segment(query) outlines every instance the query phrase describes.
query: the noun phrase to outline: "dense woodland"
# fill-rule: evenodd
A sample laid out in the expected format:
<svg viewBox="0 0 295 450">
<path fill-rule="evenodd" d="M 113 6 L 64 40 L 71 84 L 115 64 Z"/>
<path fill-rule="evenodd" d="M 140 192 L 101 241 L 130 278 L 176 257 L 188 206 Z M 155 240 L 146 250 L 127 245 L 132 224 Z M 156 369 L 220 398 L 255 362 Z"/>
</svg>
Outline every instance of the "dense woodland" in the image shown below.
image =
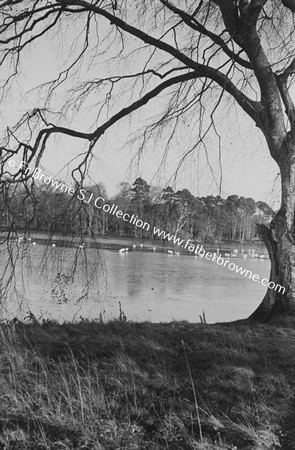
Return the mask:
<svg viewBox="0 0 295 450">
<path fill-rule="evenodd" d="M 126 236 L 142 238 L 153 238 L 153 226 L 182 237 L 200 240 L 204 242 L 231 241 L 249 242 L 257 237 L 255 223 L 269 223 L 273 215 L 272 209 L 265 202 L 256 202 L 251 198 L 246 198 L 231 194 L 227 199 L 223 199 L 219 196 L 195 197 L 186 189 L 175 191 L 170 187 L 162 188 L 151 186 L 141 178 L 137 178 L 133 185 L 124 182 L 119 185 L 117 194 L 109 199 L 104 185 L 100 183 L 86 189 L 88 193 L 84 201 L 79 200 L 78 195 L 71 196 L 66 192 L 55 191 L 51 186 L 47 186 L 43 183 L 36 184 L 30 196 L 24 188 L 17 187 L 10 191 L 8 203 L 1 200 L 1 206 L 0 225 L 2 230 L 7 229 L 26 231 L 39 231 L 52 233 L 75 234 L 82 234 L 92 236 L 106 235 L 117 236 Z M 150 228 L 148 232 L 95 207 L 95 199 L 100 196 L 109 204 L 116 204 L 123 212 L 135 215 L 142 220 L 150 224 Z M 90 197 L 93 192 L 92 202 L 85 203 Z"/>
</svg>

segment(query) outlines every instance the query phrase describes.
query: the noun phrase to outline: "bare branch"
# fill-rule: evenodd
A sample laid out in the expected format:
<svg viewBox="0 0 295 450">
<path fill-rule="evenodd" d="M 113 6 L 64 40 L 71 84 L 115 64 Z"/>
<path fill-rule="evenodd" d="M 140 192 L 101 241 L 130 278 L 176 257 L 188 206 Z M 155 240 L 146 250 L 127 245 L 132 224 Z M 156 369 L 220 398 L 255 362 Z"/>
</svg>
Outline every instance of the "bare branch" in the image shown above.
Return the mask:
<svg viewBox="0 0 295 450">
<path fill-rule="evenodd" d="M 113 15 L 107 11 L 95 5 L 86 2 L 82 0 L 76 0 L 71 2 L 71 4 L 82 6 L 106 18 L 113 24 L 130 34 L 138 38 L 144 42 L 153 46 L 170 54 L 187 66 L 200 74 L 199 76 L 207 77 L 213 80 L 233 96 L 239 104 L 252 118 L 258 126 L 261 126 L 260 107 L 259 103 L 250 99 L 235 86 L 230 79 L 216 69 L 196 62 L 172 46 L 147 34 L 141 30 L 130 25 L 121 19 Z"/>
<path fill-rule="evenodd" d="M 199 22 L 191 15 L 187 13 L 173 5 L 169 2 L 165 0 L 160 0 L 164 5 L 180 17 L 181 17 L 184 22 L 185 23 L 192 28 L 205 36 L 209 37 L 221 50 L 234 61 L 235 61 L 242 66 L 248 69 L 252 69 L 252 66 L 250 62 L 242 58 L 228 47 L 222 38 L 209 30 Z"/>
<path fill-rule="evenodd" d="M 37 156 L 36 164 L 38 167 L 48 139 L 53 133 L 58 133 L 86 140 L 96 142 L 109 128 L 121 119 L 125 117 L 146 104 L 164 90 L 176 84 L 198 78 L 198 74 L 194 72 L 190 72 L 167 80 L 156 87 L 144 96 L 127 107 L 122 109 L 94 131 L 90 133 L 86 133 L 64 127 L 56 126 L 52 126 L 49 128 L 44 128 L 39 132 L 33 147 L 24 145 L 23 146 L 31 150 L 31 154 L 28 160 L 28 165 Z"/>
<path fill-rule="evenodd" d="M 277 81 L 278 87 L 280 91 L 281 97 L 283 101 L 285 108 L 286 115 L 288 116 L 292 130 L 294 130 L 295 124 L 295 108 L 294 103 L 290 95 L 289 90 L 287 85 L 288 75 L 287 76 L 285 71 L 283 74 L 277 75 Z"/>
</svg>

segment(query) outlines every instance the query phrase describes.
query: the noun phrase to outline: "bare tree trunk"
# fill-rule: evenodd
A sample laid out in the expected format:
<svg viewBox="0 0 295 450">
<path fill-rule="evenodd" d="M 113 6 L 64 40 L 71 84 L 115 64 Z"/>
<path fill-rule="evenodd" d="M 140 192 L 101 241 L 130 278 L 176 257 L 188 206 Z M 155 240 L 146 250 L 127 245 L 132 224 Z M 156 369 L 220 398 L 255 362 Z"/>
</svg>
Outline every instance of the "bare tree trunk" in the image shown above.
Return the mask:
<svg viewBox="0 0 295 450">
<path fill-rule="evenodd" d="M 270 282 L 283 287 L 285 289 L 268 289 L 262 302 L 250 317 L 250 319 L 267 321 L 280 314 L 295 315 L 295 226 L 294 219 L 295 197 L 295 145 L 289 142 L 281 151 L 281 159 L 280 164 L 281 174 L 282 196 L 281 208 L 275 216 L 271 223 L 269 228 L 264 225 L 257 225 L 259 233 L 267 248 L 271 263 Z"/>
<path fill-rule="evenodd" d="M 184 212 L 186 211 L 182 212 L 177 222 L 175 232 L 174 234 L 176 235 L 180 232 L 187 222 L 187 220 L 183 220 L 188 216 L 188 212 Z"/>
</svg>

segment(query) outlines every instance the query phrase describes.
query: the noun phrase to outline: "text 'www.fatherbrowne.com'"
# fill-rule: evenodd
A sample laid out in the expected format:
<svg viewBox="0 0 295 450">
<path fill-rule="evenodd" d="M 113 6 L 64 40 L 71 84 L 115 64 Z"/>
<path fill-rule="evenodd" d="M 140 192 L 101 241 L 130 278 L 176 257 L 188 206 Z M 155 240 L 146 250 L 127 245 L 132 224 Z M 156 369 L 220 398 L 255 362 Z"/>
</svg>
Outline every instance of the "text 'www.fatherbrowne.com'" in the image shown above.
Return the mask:
<svg viewBox="0 0 295 450">
<path fill-rule="evenodd" d="M 145 231 L 149 231 L 151 227 L 149 223 L 142 220 L 135 215 L 124 212 L 119 209 L 118 205 L 112 204 L 111 205 L 106 202 L 105 198 L 100 196 L 95 198 L 93 193 L 89 193 L 84 189 L 77 190 L 61 182 L 43 174 L 40 168 L 36 167 L 30 167 L 26 161 L 21 161 L 19 166 L 12 157 L 8 163 L 10 168 L 15 167 L 26 176 L 30 176 L 36 180 L 42 181 L 44 184 L 49 185 L 56 191 L 63 192 L 71 196 L 77 196 L 77 199 L 84 203 L 88 204 L 92 203 L 94 207 L 125 221 Z M 220 254 L 207 252 L 204 250 L 203 246 L 199 244 L 195 246 L 190 239 L 186 241 L 169 233 L 153 227 L 153 235 L 166 240 L 198 256 L 206 259 L 210 261 L 215 261 L 217 265 L 225 267 L 243 276 L 247 277 L 255 282 L 284 294 L 286 288 L 271 281 L 269 282 L 266 278 L 260 279 L 259 274 L 254 274 L 249 270 L 243 268 L 228 260 L 223 258 Z"/>
<path fill-rule="evenodd" d="M 154 227 L 153 234 L 162 239 L 167 240 L 175 245 L 176 245 L 193 253 L 198 256 L 206 259 L 213 262 L 215 261 L 217 265 L 221 266 L 226 267 L 230 270 L 235 272 L 240 275 L 248 278 L 253 280 L 253 281 L 283 294 L 286 288 L 278 284 L 265 278 L 260 279 L 260 276 L 226 259 L 220 254 L 216 253 L 206 252 L 202 245 L 199 244 L 195 245 L 192 243 L 190 239 L 186 241 L 169 233 Z"/>
</svg>

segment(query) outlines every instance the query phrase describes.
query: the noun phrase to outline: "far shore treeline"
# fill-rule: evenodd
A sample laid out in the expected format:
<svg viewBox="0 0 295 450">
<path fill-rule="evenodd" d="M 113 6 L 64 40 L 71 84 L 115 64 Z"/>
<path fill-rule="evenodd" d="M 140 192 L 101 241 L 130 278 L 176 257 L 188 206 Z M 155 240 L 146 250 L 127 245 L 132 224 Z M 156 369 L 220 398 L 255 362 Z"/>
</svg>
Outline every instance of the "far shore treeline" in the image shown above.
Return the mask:
<svg viewBox="0 0 295 450">
<path fill-rule="evenodd" d="M 36 183 L 29 191 L 22 186 L 13 187 L 0 196 L 0 230 L 15 230 L 28 232 L 39 231 L 51 233 L 60 233 L 76 235 L 103 236 L 122 236 L 140 238 L 156 238 L 153 234 L 153 227 L 158 227 L 173 234 L 210 243 L 221 241 L 241 241 L 249 242 L 257 238 L 256 223 L 269 223 L 274 213 L 266 203 L 260 201 L 256 202 L 251 198 L 247 198 L 231 195 L 224 199 L 219 196 L 194 197 L 187 188 L 175 192 L 171 187 L 162 188 L 151 186 L 143 178 L 137 178 L 132 186 L 126 182 L 119 183 L 117 194 L 110 198 L 107 195 L 105 187 L 101 182 L 91 186 L 84 186 L 87 192 L 95 197 L 101 197 L 116 204 L 122 211 L 135 215 L 151 225 L 149 231 L 137 227 L 95 207 L 93 202 L 88 204 L 78 199 L 76 195 L 70 197 L 67 193 L 54 190 L 43 183 Z"/>
</svg>

